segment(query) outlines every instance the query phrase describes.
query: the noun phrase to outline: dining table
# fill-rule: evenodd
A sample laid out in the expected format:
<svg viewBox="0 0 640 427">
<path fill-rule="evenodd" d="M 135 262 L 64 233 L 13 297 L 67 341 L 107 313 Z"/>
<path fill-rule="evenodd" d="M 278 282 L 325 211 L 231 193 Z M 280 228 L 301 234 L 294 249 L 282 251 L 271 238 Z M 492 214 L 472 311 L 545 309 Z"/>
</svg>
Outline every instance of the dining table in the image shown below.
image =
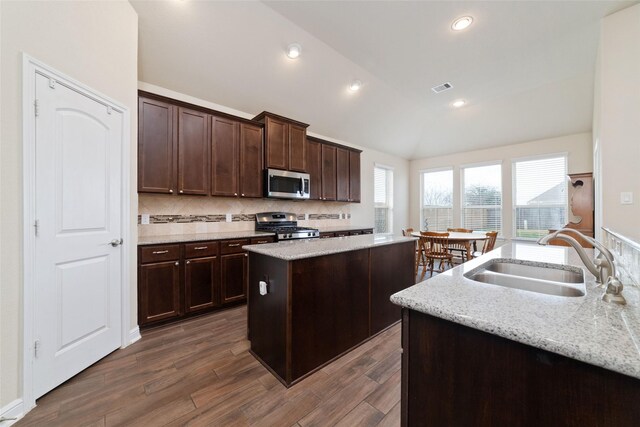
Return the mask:
<svg viewBox="0 0 640 427">
<path fill-rule="evenodd" d="M 449 234 L 448 238 L 450 243 L 455 243 L 463 245 L 465 247 L 467 254 L 467 260 L 471 260 L 473 258 L 472 243 L 478 241 L 483 241 L 489 238 L 487 236 L 484 232 L 473 232 L 469 233 L 461 232 L 448 232 Z M 417 231 L 411 233 L 412 236 L 417 237 L 421 237 L 421 232 Z M 445 231 L 437 231 L 440 232 L 447 232 Z"/>
</svg>

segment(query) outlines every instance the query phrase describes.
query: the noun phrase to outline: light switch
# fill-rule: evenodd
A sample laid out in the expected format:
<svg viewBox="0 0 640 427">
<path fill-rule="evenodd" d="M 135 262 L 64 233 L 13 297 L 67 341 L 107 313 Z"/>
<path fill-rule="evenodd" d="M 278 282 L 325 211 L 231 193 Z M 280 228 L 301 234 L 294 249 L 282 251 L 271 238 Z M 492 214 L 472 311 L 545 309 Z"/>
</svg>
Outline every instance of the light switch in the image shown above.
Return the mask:
<svg viewBox="0 0 640 427">
<path fill-rule="evenodd" d="M 232 215 L 231 213 L 227 213 L 226 216 L 226 222 L 232 222 Z"/>
<path fill-rule="evenodd" d="M 633 204 L 633 193 L 631 192 L 621 192 L 620 195 L 620 203 L 624 205 Z"/>
<path fill-rule="evenodd" d="M 150 223 L 150 215 L 148 214 L 141 214 L 141 224 L 144 225 L 149 225 Z"/>
</svg>

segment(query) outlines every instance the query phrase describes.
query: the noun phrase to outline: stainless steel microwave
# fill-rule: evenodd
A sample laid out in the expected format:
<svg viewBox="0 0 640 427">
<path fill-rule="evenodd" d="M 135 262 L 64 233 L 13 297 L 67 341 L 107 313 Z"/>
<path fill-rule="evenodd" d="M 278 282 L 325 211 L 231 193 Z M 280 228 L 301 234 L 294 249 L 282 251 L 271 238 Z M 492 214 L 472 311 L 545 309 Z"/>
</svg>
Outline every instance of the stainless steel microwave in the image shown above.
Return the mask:
<svg viewBox="0 0 640 427">
<path fill-rule="evenodd" d="M 298 199 L 310 199 L 310 174 L 273 169 L 265 169 L 265 196 L 269 198 Z"/>
</svg>

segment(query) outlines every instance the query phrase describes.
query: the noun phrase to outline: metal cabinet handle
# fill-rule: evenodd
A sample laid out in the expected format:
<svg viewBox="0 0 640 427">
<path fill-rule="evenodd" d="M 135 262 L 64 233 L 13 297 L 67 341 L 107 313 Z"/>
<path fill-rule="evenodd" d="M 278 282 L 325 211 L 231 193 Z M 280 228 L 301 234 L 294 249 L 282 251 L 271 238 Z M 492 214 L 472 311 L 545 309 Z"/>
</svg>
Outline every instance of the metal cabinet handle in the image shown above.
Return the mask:
<svg viewBox="0 0 640 427">
<path fill-rule="evenodd" d="M 170 252 L 167 250 L 162 250 L 160 251 L 154 251 L 151 253 L 156 254 L 162 254 Z"/>
<path fill-rule="evenodd" d="M 204 250 L 208 248 L 208 246 L 202 246 L 200 247 L 195 247 L 192 249 L 197 250 Z"/>
<path fill-rule="evenodd" d="M 244 197 L 245 195 L 246 194 L 242 193 L 241 196 Z"/>
<path fill-rule="evenodd" d="M 173 193 L 173 189 L 171 189 L 170 188 L 169 193 Z"/>
<path fill-rule="evenodd" d="M 244 254 L 245 257 L 248 257 L 248 254 Z"/>
<path fill-rule="evenodd" d="M 238 194 L 239 193 L 234 193 L 234 196 L 237 196 Z"/>
<path fill-rule="evenodd" d="M 240 246 L 240 243 L 235 243 L 237 244 L 228 244 L 229 247 L 235 247 Z"/>
<path fill-rule="evenodd" d="M 123 239 L 121 238 L 119 239 L 114 239 L 110 242 L 109 243 L 112 247 L 116 247 L 123 244 Z"/>
<path fill-rule="evenodd" d="M 183 190 L 179 190 L 179 193 L 182 194 L 184 193 Z"/>
<path fill-rule="evenodd" d="M 186 263 L 186 264 L 190 264 L 191 261 L 187 260 Z"/>
<path fill-rule="evenodd" d="M 179 266 L 179 261 L 176 261 L 175 264 L 177 266 Z"/>
</svg>

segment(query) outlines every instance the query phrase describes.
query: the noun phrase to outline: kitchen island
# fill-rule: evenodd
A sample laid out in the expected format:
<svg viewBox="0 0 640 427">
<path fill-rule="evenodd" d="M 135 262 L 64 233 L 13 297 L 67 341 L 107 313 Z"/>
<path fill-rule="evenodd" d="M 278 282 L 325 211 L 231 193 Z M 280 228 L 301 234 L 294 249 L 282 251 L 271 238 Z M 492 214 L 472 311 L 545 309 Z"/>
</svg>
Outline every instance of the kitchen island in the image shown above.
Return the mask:
<svg viewBox="0 0 640 427">
<path fill-rule="evenodd" d="M 402 426 L 439 425 L 576 425 L 637 425 L 640 415 L 640 293 L 634 286 L 625 286 L 626 307 L 601 301 L 603 289 L 596 287 L 595 278 L 584 268 L 573 248 L 545 247 L 532 244 L 512 243 L 391 296 L 393 302 L 403 307 Z M 468 278 L 485 264 L 505 261 L 517 263 L 536 263 L 583 270 L 585 295 L 581 296 L 556 296 L 475 281 Z"/>
<path fill-rule="evenodd" d="M 291 385 L 399 321 L 402 310 L 389 301 L 390 295 L 414 284 L 414 238 L 377 235 L 362 235 L 329 239 L 309 239 L 245 247 L 249 254 L 248 315 L 248 335 L 251 342 L 251 351 L 286 387 Z"/>
</svg>

